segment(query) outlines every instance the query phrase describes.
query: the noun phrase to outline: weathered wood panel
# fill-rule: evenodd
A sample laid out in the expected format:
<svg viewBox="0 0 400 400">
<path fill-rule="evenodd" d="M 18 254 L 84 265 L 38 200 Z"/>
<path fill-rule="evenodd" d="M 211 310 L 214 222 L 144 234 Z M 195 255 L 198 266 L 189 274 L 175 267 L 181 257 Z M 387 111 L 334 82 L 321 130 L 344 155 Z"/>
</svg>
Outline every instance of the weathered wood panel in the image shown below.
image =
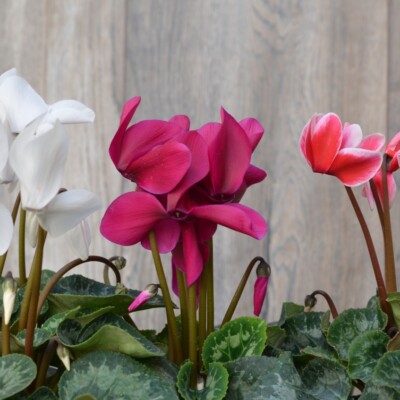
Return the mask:
<svg viewBox="0 0 400 400">
<path fill-rule="evenodd" d="M 64 98 L 77 98 L 96 110 L 96 120 L 93 126 L 69 127 L 71 142 L 70 163 L 64 179 L 68 188 L 85 187 L 98 193 L 105 206 L 120 193 L 134 189 L 132 184 L 122 179 L 108 159 L 108 145 L 118 124 L 120 110 L 125 100 L 135 95 L 142 95 L 142 103 L 135 118 L 167 118 L 178 113 L 188 114 L 195 128 L 210 120 L 219 120 L 219 106 L 223 106 L 238 119 L 253 115 L 263 123 L 266 133 L 255 156 L 255 163 L 268 171 L 268 179 L 246 195 L 244 202 L 260 211 L 269 221 L 269 234 L 261 243 L 221 228 L 216 237 L 216 296 L 220 318 L 247 263 L 254 255 L 262 255 L 271 262 L 273 276 L 265 316 L 270 320 L 277 318 L 281 302 L 285 300 L 302 301 L 305 294 L 317 288 L 326 289 L 336 299 L 339 308 L 362 305 L 373 292 L 373 276 L 363 239 L 343 188 L 334 178 L 312 174 L 298 151 L 298 139 L 303 126 L 314 112 L 336 111 L 344 120 L 360 123 L 365 134 L 379 131 L 391 135 L 400 129 L 398 107 L 398 20 L 400 9 L 396 1 L 353 0 L 349 1 L 310 0 L 198 1 L 99 1 L 94 0 L 46 1 L 0 0 L 0 11 L 4 21 L 0 28 L 0 72 L 15 65 L 48 102 Z M 92 219 L 94 234 L 93 252 L 109 256 L 122 253 L 130 261 L 123 278 L 132 287 L 139 288 L 156 279 L 150 255 L 140 247 L 122 248 L 109 243 L 96 232 L 101 216 L 100 212 Z M 46 267 L 58 268 L 73 255 L 53 238 L 46 247 Z M 252 312 L 251 284 L 237 312 L 243 314 Z M 161 319 L 162 313 L 158 311 L 137 316 L 145 327 Z M 96 264 L 80 269 L 92 277 L 101 277 L 101 269 Z M 362 203 L 375 232 L 380 233 L 377 220 Z M 399 207 L 393 210 L 394 227 L 399 231 Z M 15 266 L 16 255 L 13 247 L 9 260 Z M 169 259 L 165 256 L 165 267 L 169 271 Z"/>
</svg>

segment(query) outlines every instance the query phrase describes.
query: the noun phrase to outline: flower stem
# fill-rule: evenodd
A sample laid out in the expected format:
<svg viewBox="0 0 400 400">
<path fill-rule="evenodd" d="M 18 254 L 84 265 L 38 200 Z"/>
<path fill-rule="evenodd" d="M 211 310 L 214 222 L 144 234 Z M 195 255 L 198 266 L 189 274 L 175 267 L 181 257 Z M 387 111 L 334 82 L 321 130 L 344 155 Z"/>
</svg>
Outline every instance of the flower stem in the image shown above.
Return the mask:
<svg viewBox="0 0 400 400">
<path fill-rule="evenodd" d="M 396 276 L 394 254 L 392 234 L 391 226 L 390 211 L 389 198 L 388 194 L 387 171 L 387 155 L 385 154 L 383 158 L 382 167 L 383 200 L 384 220 L 384 236 L 385 258 L 385 276 L 386 288 L 388 292 L 397 292 Z"/>
<path fill-rule="evenodd" d="M 193 364 L 191 372 L 191 376 L 190 383 L 192 388 L 196 388 L 197 380 L 198 367 L 197 356 L 197 343 L 197 332 L 196 309 L 196 283 L 193 283 L 188 290 L 188 305 L 189 313 L 188 311 L 189 333 L 189 359 Z"/>
<path fill-rule="evenodd" d="M 26 284 L 27 279 L 26 278 L 26 273 L 25 250 L 25 237 L 26 215 L 26 211 L 22 207 L 20 212 L 19 231 L 19 267 L 19 284 L 22 285 Z"/>
<path fill-rule="evenodd" d="M 379 197 L 377 188 L 372 178 L 369 182 L 370 182 L 371 191 L 372 191 L 377 209 L 383 233 L 384 235 L 384 217 L 383 210 L 380 199 Z"/>
<path fill-rule="evenodd" d="M 353 192 L 350 187 L 345 186 L 346 191 L 348 195 L 352 205 L 360 224 L 367 246 L 369 253 L 378 290 L 378 294 L 380 299 L 380 304 L 384 312 L 388 315 L 389 327 L 392 325 L 392 315 L 389 306 L 387 302 L 387 294 L 385 285 L 373 242 L 367 225 L 361 210 Z"/>
<path fill-rule="evenodd" d="M 40 294 L 38 302 L 37 313 L 37 318 L 39 317 L 40 311 L 44 304 L 45 300 L 59 280 L 68 272 L 72 269 L 78 266 L 88 262 L 97 262 L 107 264 L 110 269 L 112 269 L 115 275 L 117 284 L 121 282 L 121 278 L 120 273 L 117 267 L 109 260 L 101 256 L 97 256 L 91 255 L 86 260 L 76 259 L 72 261 L 65 265 L 55 273 L 47 283 Z"/>
<path fill-rule="evenodd" d="M 338 313 L 335 305 L 332 299 L 328 293 L 322 290 L 315 290 L 310 296 L 310 297 L 315 298 L 316 295 L 318 294 L 324 297 L 330 309 L 333 319 L 335 319 L 338 317 Z"/>
<path fill-rule="evenodd" d="M 173 306 L 164 271 L 158 249 L 155 236 L 154 231 L 150 231 L 149 235 L 149 239 L 154 262 L 159 282 L 162 292 L 165 303 L 167 319 L 169 337 L 173 346 L 173 356 L 174 360 L 177 364 L 181 364 L 183 360 L 182 349 L 179 342 L 179 337 L 177 324 L 173 310 Z"/>
<path fill-rule="evenodd" d="M 37 389 L 42 386 L 44 386 L 45 381 L 47 372 L 51 362 L 56 352 L 56 351 L 58 344 L 57 338 L 52 338 L 47 345 L 42 358 L 40 364 L 35 385 L 36 390 Z"/>
<path fill-rule="evenodd" d="M 14 203 L 12 214 L 12 218 L 14 225 L 15 223 L 16 219 L 19 207 L 20 207 L 21 199 L 20 193 L 19 193 L 16 198 L 15 202 Z M 7 257 L 8 251 L 1 255 L 0 258 L 0 278 L 2 275 L 5 263 Z"/>
<path fill-rule="evenodd" d="M 188 320 L 188 313 L 187 292 L 185 278 L 183 272 L 176 268 L 176 272 L 178 284 L 179 292 L 180 306 L 181 314 L 182 336 L 183 359 L 186 359 L 188 355 L 188 342 L 189 344 L 188 337 L 189 333 Z"/>
<path fill-rule="evenodd" d="M 258 261 L 259 262 L 266 262 L 263 258 L 258 256 L 252 259 L 245 271 L 233 297 L 226 312 L 222 322 L 221 327 L 226 323 L 230 321 L 237 306 L 249 277 L 251 272 Z"/>
<path fill-rule="evenodd" d="M 26 329 L 25 346 L 25 354 L 31 357 L 33 356 L 33 347 L 34 333 L 36 325 L 36 315 L 38 303 L 40 288 L 41 277 L 43 257 L 43 251 L 46 238 L 46 232 L 39 226 L 38 235 L 38 241 L 34 258 L 32 264 L 30 278 L 32 282 L 30 298 L 29 303 L 29 311 L 27 319 Z"/>
<path fill-rule="evenodd" d="M 200 277 L 199 301 L 199 332 L 198 336 L 199 346 L 200 352 L 204 342 L 207 335 L 207 274 L 203 271 Z"/>
<path fill-rule="evenodd" d="M 10 354 L 10 324 L 6 325 L 4 316 L 5 314 L 4 305 L 3 307 L 3 311 L 2 316 L 3 314 L 2 323 L 1 333 L 2 341 L 2 351 L 1 355 L 4 356 Z"/>
<path fill-rule="evenodd" d="M 214 276 L 213 269 L 214 271 L 213 260 L 213 241 L 211 238 L 208 243 L 209 253 L 209 257 L 206 264 L 205 269 L 203 273 L 205 273 L 205 279 L 207 283 L 207 291 L 206 295 L 207 299 L 207 335 L 214 331 L 215 324 L 214 309 Z"/>
</svg>

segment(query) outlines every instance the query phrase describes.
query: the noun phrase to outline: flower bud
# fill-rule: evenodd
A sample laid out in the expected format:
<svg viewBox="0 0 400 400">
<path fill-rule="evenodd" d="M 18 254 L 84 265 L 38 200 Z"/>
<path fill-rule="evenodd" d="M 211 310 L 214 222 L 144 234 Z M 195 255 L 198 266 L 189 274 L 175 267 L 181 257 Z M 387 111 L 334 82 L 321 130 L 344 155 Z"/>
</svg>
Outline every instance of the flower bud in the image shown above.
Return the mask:
<svg viewBox="0 0 400 400">
<path fill-rule="evenodd" d="M 316 297 L 311 295 L 307 295 L 305 298 L 304 302 L 305 306 L 304 308 L 304 312 L 310 312 L 314 308 L 317 303 L 317 301 Z"/>
<path fill-rule="evenodd" d="M 269 264 L 264 260 L 262 259 L 257 267 L 256 271 L 257 277 L 263 276 L 269 278 L 271 274 L 271 268 Z"/>
<path fill-rule="evenodd" d="M 126 261 L 127 262 L 125 258 L 121 256 L 117 256 L 111 260 L 117 268 L 119 270 L 123 269 L 126 265 Z"/>
<path fill-rule="evenodd" d="M 264 260 L 261 260 L 256 270 L 257 278 L 254 287 L 253 303 L 254 307 L 254 315 L 259 316 L 266 296 L 267 288 L 271 271 L 270 265 Z"/>
<path fill-rule="evenodd" d="M 5 325 L 9 325 L 14 306 L 15 299 L 17 290 L 17 282 L 14 280 L 11 272 L 8 272 L 6 275 L 2 285 L 3 295 L 3 317 Z"/>
<path fill-rule="evenodd" d="M 70 365 L 72 357 L 71 353 L 68 348 L 67 349 L 64 345 L 59 342 L 58 343 L 56 351 L 59 358 L 62 362 L 67 370 L 69 371 L 70 369 Z"/>
<path fill-rule="evenodd" d="M 129 290 L 127 289 L 125 285 L 117 281 L 115 289 L 115 294 L 117 295 L 124 294 L 128 294 Z"/>
<path fill-rule="evenodd" d="M 133 311 L 153 297 L 157 294 L 159 286 L 158 284 L 150 284 L 146 286 L 146 287 L 136 298 L 129 307 L 127 311 L 132 312 Z"/>
</svg>

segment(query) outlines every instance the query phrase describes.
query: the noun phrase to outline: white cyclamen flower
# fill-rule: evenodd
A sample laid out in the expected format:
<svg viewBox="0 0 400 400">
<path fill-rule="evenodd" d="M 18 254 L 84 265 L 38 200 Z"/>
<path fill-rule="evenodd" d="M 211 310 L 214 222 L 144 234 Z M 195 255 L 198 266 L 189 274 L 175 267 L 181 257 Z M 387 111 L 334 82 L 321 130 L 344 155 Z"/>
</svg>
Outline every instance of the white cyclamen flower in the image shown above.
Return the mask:
<svg viewBox="0 0 400 400">
<path fill-rule="evenodd" d="M 4 205 L 0 203 L 0 255 L 3 255 L 8 249 L 10 245 L 12 239 L 13 233 L 13 226 L 14 226 L 12 218 L 10 212 Z"/>
</svg>

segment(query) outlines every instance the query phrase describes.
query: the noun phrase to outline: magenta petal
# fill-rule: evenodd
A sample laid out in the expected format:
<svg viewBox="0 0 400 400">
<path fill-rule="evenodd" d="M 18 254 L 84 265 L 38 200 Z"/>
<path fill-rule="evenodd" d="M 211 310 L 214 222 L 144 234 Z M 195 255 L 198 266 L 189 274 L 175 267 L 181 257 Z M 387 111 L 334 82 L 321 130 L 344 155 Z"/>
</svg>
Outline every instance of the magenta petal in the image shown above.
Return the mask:
<svg viewBox="0 0 400 400">
<path fill-rule="evenodd" d="M 395 157 L 396 153 L 400 150 L 400 132 L 398 132 L 390 141 L 387 146 L 386 150 L 386 154 L 387 154 L 391 157 Z"/>
<path fill-rule="evenodd" d="M 266 295 L 269 278 L 265 276 L 259 276 L 256 281 L 254 287 L 253 306 L 254 304 L 254 314 L 255 316 L 259 316 L 261 312 L 262 306 L 264 302 Z"/>
<path fill-rule="evenodd" d="M 132 245 L 141 241 L 158 222 L 166 217 L 167 215 L 162 205 L 153 195 L 142 192 L 130 192 L 122 195 L 112 202 L 106 211 L 101 222 L 100 229 L 102 235 L 112 242 L 123 245 Z"/>
<path fill-rule="evenodd" d="M 182 224 L 182 230 L 183 252 L 185 265 L 186 281 L 188 287 L 195 283 L 200 276 L 204 266 L 204 263 L 202 255 L 193 225 L 191 224 Z"/>
<path fill-rule="evenodd" d="M 247 187 L 260 182 L 264 180 L 266 178 L 267 174 L 264 170 L 257 167 L 251 164 L 246 172 L 244 179 L 245 182 Z"/>
<path fill-rule="evenodd" d="M 354 149 L 342 149 L 337 155 L 334 162 L 328 172 L 328 173 L 337 177 L 346 186 L 356 186 L 364 183 L 370 180 L 378 171 L 381 165 L 382 159 L 382 155 L 377 152 L 356 148 Z"/>
<path fill-rule="evenodd" d="M 184 131 L 188 131 L 190 127 L 190 119 L 185 115 L 176 115 L 170 119 L 169 122 L 171 122 L 177 125 L 183 129 Z"/>
<path fill-rule="evenodd" d="M 148 300 L 154 296 L 149 291 L 145 290 L 141 292 L 131 304 L 128 308 L 128 311 L 131 312 L 138 308 L 139 307 L 143 304 L 147 302 Z"/>
<path fill-rule="evenodd" d="M 223 120 L 221 128 L 216 138 L 209 146 L 210 172 L 211 181 L 213 186 L 214 194 L 233 194 L 241 186 L 245 174 L 249 166 L 252 152 L 249 140 L 245 132 L 229 113 L 222 109 Z"/>
<path fill-rule="evenodd" d="M 134 97 L 125 104 L 121 115 L 119 127 L 110 145 L 109 152 L 111 158 L 115 165 L 117 165 L 120 154 L 123 141 L 126 129 L 140 103 L 141 99 L 140 97 Z"/>
<path fill-rule="evenodd" d="M 185 144 L 191 153 L 191 163 L 189 168 L 182 180 L 179 183 L 168 195 L 168 205 L 167 209 L 174 209 L 180 198 L 189 188 L 206 176 L 209 171 L 208 150 L 205 140 L 195 131 L 191 131 L 186 133 L 181 134 L 176 140 L 184 144 Z"/>
<path fill-rule="evenodd" d="M 172 219 L 164 219 L 158 222 L 157 222 L 153 229 L 154 231 L 157 244 L 159 252 L 164 254 L 169 252 L 173 250 L 176 246 L 180 237 L 180 230 L 179 223 Z M 148 236 L 145 236 L 141 243 L 144 248 L 149 249 L 151 248 Z"/>
<path fill-rule="evenodd" d="M 361 142 L 358 147 L 363 149 L 375 151 L 380 151 L 384 147 L 385 141 L 385 136 L 379 133 L 375 133 L 377 134 L 372 134 L 365 137 Z"/>
<path fill-rule="evenodd" d="M 263 136 L 264 130 L 263 126 L 259 123 L 259 121 L 253 118 L 248 118 L 243 120 L 239 123 L 246 133 L 249 139 L 251 146 L 252 150 L 255 151 L 254 150 Z"/>
<path fill-rule="evenodd" d="M 133 162 L 126 168 L 124 176 L 136 182 L 138 186 L 153 194 L 163 194 L 172 190 L 183 178 L 191 165 L 191 153 L 187 146 L 183 144 L 175 142 L 169 142 L 155 147 L 144 155 Z"/>
<path fill-rule="evenodd" d="M 189 214 L 196 217 L 205 219 L 227 227 L 234 230 L 248 235 L 258 239 L 263 238 L 267 232 L 267 225 L 263 217 L 255 211 L 245 206 L 236 203 L 234 204 L 225 204 L 209 205 L 194 207 Z"/>
<path fill-rule="evenodd" d="M 341 146 L 342 134 L 342 128 L 340 120 L 338 116 L 332 113 L 329 113 L 320 118 L 315 126 L 313 131 L 311 131 L 311 143 L 313 158 L 313 162 L 312 167 L 314 172 L 326 173 L 332 164 Z"/>
<path fill-rule="evenodd" d="M 209 146 L 210 146 L 217 136 L 219 131 L 221 128 L 221 123 L 211 122 L 204 125 L 196 131 L 204 138 L 204 139 L 208 145 Z"/>
</svg>

